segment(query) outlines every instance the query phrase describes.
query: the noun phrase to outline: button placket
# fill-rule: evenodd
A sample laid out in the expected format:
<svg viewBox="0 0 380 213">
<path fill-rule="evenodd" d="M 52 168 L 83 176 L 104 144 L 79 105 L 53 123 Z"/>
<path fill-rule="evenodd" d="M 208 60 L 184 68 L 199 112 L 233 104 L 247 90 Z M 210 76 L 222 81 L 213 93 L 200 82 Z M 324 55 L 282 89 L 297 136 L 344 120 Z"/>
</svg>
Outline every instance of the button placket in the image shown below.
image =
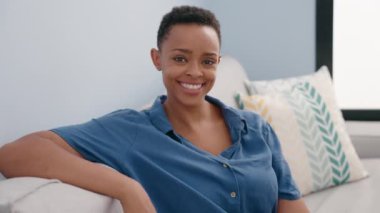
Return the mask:
<svg viewBox="0 0 380 213">
<path fill-rule="evenodd" d="M 233 212 L 240 213 L 240 204 L 239 185 L 236 179 L 235 168 L 234 170 L 235 165 L 234 164 L 230 165 L 229 159 L 223 158 L 225 157 L 220 157 L 219 159 L 215 159 L 218 161 L 220 167 L 223 171 L 222 173 L 228 176 L 228 184 L 225 185 L 225 192 L 224 190 L 225 195 L 225 199 L 228 199 L 229 206 L 228 209 L 230 209 L 226 212 Z"/>
<path fill-rule="evenodd" d="M 231 191 L 230 194 L 231 199 L 232 198 L 236 198 L 237 196 L 237 192 L 235 191 Z M 227 168 L 231 168 L 231 166 L 227 163 L 223 162 L 222 165 L 223 167 L 229 169 Z M 232 171 L 231 171 L 232 173 L 234 172 Z"/>
</svg>

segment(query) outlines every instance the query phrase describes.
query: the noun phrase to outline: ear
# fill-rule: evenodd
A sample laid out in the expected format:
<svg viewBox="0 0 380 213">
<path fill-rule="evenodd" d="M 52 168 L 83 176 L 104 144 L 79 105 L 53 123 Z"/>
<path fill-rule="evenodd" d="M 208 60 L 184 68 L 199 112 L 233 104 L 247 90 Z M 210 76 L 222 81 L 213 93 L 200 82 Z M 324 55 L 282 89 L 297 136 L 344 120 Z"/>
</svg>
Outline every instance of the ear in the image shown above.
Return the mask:
<svg viewBox="0 0 380 213">
<path fill-rule="evenodd" d="M 159 50 L 158 50 L 154 48 L 152 48 L 150 52 L 152 61 L 157 70 L 160 71 L 161 69 L 160 54 Z"/>
</svg>

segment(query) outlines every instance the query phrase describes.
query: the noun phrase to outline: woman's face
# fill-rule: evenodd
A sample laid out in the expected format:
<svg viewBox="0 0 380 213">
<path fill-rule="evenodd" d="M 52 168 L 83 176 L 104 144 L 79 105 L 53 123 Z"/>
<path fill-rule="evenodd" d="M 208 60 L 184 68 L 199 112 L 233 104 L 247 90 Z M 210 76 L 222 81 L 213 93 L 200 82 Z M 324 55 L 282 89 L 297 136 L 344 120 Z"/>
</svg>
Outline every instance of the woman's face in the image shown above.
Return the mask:
<svg viewBox="0 0 380 213">
<path fill-rule="evenodd" d="M 211 27 L 194 24 L 177 24 L 172 27 L 165 40 L 163 40 L 160 51 L 152 50 L 152 58 L 155 65 L 159 70 L 162 70 L 163 81 L 167 90 L 168 98 L 167 102 L 173 102 L 185 105 L 196 105 L 202 103 L 206 95 L 211 89 L 215 81 L 216 73 L 216 69 L 220 59 L 220 46 L 218 37 L 216 31 Z"/>
</svg>

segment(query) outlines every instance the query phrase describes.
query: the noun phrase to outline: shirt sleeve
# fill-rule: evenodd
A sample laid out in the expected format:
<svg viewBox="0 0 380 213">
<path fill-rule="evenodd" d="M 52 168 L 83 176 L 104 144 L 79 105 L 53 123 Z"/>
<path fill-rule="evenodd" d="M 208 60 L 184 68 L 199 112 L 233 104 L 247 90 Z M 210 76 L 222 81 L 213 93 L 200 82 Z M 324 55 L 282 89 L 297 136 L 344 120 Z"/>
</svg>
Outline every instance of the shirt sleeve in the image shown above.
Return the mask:
<svg viewBox="0 0 380 213">
<path fill-rule="evenodd" d="M 271 149 L 272 153 L 272 166 L 276 174 L 278 183 L 278 195 L 279 199 L 294 200 L 299 199 L 301 195 L 295 183 L 290 170 L 287 162 L 283 155 L 281 150 L 281 146 L 279 140 L 271 126 L 268 123 L 266 126 L 266 133 L 267 141 Z"/>
<path fill-rule="evenodd" d="M 73 148 L 78 152 L 86 159 L 93 162 L 102 163 L 112 167 L 120 171 L 121 167 L 120 160 L 130 146 L 134 136 L 134 131 L 128 131 L 130 124 L 126 120 L 121 118 L 113 113 L 96 119 L 94 119 L 82 124 L 66 126 L 49 130 L 57 134 L 62 138 Z"/>
</svg>

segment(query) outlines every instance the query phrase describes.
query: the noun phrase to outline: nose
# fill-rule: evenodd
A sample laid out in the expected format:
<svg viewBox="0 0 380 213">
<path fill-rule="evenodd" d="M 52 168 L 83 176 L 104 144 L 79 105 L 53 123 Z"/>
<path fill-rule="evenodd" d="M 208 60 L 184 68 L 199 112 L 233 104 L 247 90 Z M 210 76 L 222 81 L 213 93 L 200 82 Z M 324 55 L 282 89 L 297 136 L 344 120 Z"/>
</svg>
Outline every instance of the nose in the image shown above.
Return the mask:
<svg viewBox="0 0 380 213">
<path fill-rule="evenodd" d="M 187 69 L 186 74 L 188 76 L 195 77 L 199 77 L 203 76 L 203 73 L 202 68 L 200 64 L 196 62 L 191 62 L 193 63 L 189 63 L 189 65 Z"/>
</svg>

